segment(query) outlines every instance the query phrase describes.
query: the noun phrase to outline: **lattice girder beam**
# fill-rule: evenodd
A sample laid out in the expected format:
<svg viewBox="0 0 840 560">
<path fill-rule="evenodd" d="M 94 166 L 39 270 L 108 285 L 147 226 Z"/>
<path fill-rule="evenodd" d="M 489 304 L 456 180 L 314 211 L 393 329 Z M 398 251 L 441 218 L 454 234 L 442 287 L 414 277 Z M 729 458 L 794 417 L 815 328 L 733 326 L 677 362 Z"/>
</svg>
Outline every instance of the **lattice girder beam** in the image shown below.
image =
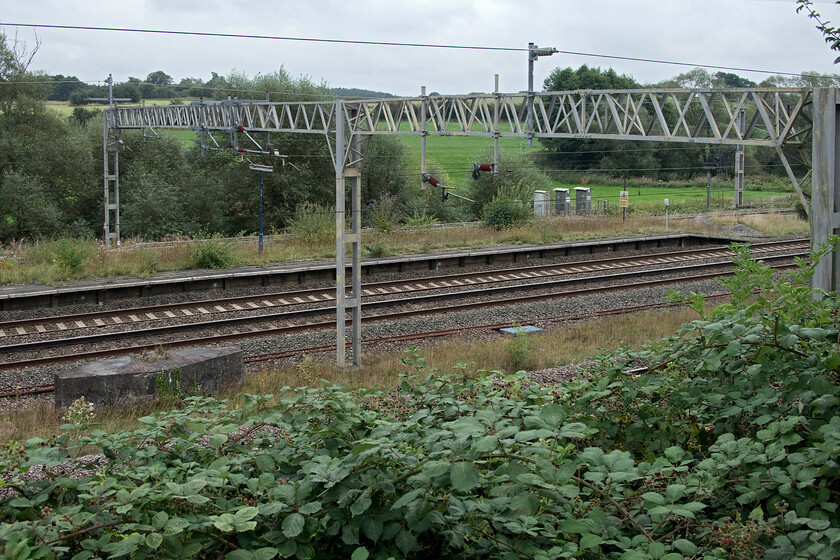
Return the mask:
<svg viewBox="0 0 840 560">
<path fill-rule="evenodd" d="M 725 145 L 781 146 L 790 136 L 811 125 L 805 111 L 810 105 L 811 89 L 779 88 L 723 90 L 654 89 L 552 92 L 534 93 L 533 136 L 540 138 L 578 138 L 688 142 Z M 527 93 L 504 94 L 495 95 L 477 94 L 457 96 L 435 96 L 347 101 L 347 130 L 353 134 L 424 134 L 482 136 L 523 136 L 527 119 Z M 187 129 L 229 132 L 238 123 L 252 132 L 305 133 L 330 134 L 335 128 L 335 102 L 277 102 L 242 100 L 203 101 L 181 106 L 118 107 L 114 125 L 120 129 Z M 735 121 L 741 108 L 746 112 L 747 130 L 742 137 Z M 420 104 L 425 103 L 426 123 L 421 122 Z"/>
</svg>

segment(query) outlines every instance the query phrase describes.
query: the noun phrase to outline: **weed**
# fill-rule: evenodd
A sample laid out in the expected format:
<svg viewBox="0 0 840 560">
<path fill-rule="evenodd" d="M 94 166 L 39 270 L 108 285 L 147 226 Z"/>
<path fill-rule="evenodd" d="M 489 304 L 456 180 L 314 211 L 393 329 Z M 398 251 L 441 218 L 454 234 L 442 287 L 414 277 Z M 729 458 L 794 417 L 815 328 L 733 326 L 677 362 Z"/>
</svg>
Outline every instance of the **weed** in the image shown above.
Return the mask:
<svg viewBox="0 0 840 560">
<path fill-rule="evenodd" d="M 364 248 L 366 255 L 372 258 L 379 258 L 387 256 L 389 253 L 389 248 L 385 241 L 381 239 L 377 239 L 369 244 L 365 244 Z"/>
<path fill-rule="evenodd" d="M 401 213 L 399 209 L 397 197 L 385 191 L 379 199 L 374 200 L 369 203 L 365 210 L 366 221 L 368 226 L 383 232 L 390 232 L 400 221 L 401 217 Z"/>
<path fill-rule="evenodd" d="M 75 239 L 61 239 L 52 243 L 52 252 L 54 265 L 66 274 L 75 277 L 80 273 L 86 261 L 96 252 L 90 241 Z"/>
<path fill-rule="evenodd" d="M 531 220 L 532 216 L 531 210 L 527 203 L 520 198 L 518 193 L 511 189 L 500 188 L 498 194 L 484 208 L 482 212 L 482 223 L 498 231 L 508 228 L 525 224 Z"/>
<path fill-rule="evenodd" d="M 317 242 L 326 243 L 335 238 L 335 208 L 312 203 L 304 203 L 296 208 L 294 216 L 288 226 L 288 232 L 294 237 L 309 242 Z"/>
<path fill-rule="evenodd" d="M 407 227 L 416 230 L 427 230 L 437 224 L 437 219 L 433 216 L 429 216 L 425 212 L 416 212 L 411 216 L 405 216 L 405 223 Z"/>
<path fill-rule="evenodd" d="M 220 269 L 232 267 L 236 262 L 231 245 L 223 241 L 220 236 L 215 235 L 205 239 L 197 241 L 194 250 L 192 261 L 195 268 L 205 268 Z"/>
<path fill-rule="evenodd" d="M 306 356 L 295 368 L 295 374 L 300 385 L 307 386 L 311 386 L 316 381 L 315 368 L 316 364 L 314 360 L 311 356 Z"/>
<path fill-rule="evenodd" d="M 159 361 L 168 359 L 170 356 L 168 347 L 162 345 L 157 347 L 153 350 L 151 352 L 145 353 L 141 356 L 142 360 L 147 363 L 154 363 Z"/>
<path fill-rule="evenodd" d="M 191 392 L 183 389 L 181 382 L 182 373 L 180 368 L 176 368 L 171 371 L 162 370 L 155 378 L 155 386 L 157 399 L 167 402 L 178 402 L 182 401 L 186 398 L 197 394 L 197 387 L 194 382 Z"/>
<path fill-rule="evenodd" d="M 534 361 L 531 357 L 533 346 L 532 340 L 526 331 L 522 330 L 518 324 L 513 324 L 512 327 L 516 329 L 516 332 L 506 346 L 506 368 L 508 372 L 513 373 L 524 370 L 529 370 L 534 369 Z"/>
</svg>

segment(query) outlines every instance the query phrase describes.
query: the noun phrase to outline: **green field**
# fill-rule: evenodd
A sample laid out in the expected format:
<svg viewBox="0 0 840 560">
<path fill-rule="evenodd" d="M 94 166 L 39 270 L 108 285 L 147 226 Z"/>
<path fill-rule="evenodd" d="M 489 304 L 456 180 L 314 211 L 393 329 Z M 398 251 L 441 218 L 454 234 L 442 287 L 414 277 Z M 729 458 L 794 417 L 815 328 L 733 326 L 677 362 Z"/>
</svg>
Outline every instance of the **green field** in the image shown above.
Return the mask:
<svg viewBox="0 0 840 560">
<path fill-rule="evenodd" d="M 474 163 L 490 163 L 492 159 L 493 141 L 492 137 L 464 136 L 435 136 L 429 135 L 427 139 L 427 161 L 433 162 L 448 173 L 453 186 L 462 186 L 471 180 L 471 175 Z M 509 153 L 514 152 L 529 151 L 536 148 L 528 148 L 526 138 L 508 137 L 499 138 L 500 150 Z M 403 143 L 411 149 L 415 156 L 418 168 L 420 164 L 421 140 L 419 136 L 410 135 L 398 136 Z"/>
<path fill-rule="evenodd" d="M 427 137 L 427 161 L 448 174 L 450 186 L 463 189 L 470 182 L 474 163 L 489 163 L 492 157 L 493 141 L 492 137 L 466 136 L 443 136 L 431 134 Z M 683 202 L 704 203 L 706 199 L 706 187 L 680 184 L 656 186 L 628 187 L 630 205 L 662 205 L 665 198 L 673 202 Z M 528 147 L 526 138 L 502 136 L 499 140 L 500 150 L 507 153 L 535 151 L 541 149 L 539 142 L 535 142 L 533 147 Z M 599 200 L 608 200 L 610 206 L 618 206 L 620 187 L 594 184 L 587 184 L 592 190 L 593 205 Z M 750 190 L 750 182 L 748 177 L 744 198 L 747 204 L 758 203 L 789 197 L 789 193 Z M 399 135 L 399 139 L 411 150 L 413 161 L 409 171 L 420 171 L 421 138 L 415 135 Z M 734 189 L 733 183 L 714 182 L 712 192 L 713 204 L 726 204 L 732 200 Z M 162 133 L 176 135 L 185 144 L 197 143 L 197 133 L 187 130 L 171 130 Z M 65 103 L 51 103 L 49 108 L 69 116 L 74 108 Z M 168 105 L 172 101 L 168 99 L 146 100 L 146 105 Z M 568 188 L 572 190 L 581 185 L 555 182 L 551 188 Z M 89 105 L 88 108 L 104 109 L 104 105 Z M 555 195 L 551 192 L 552 201 Z"/>
</svg>

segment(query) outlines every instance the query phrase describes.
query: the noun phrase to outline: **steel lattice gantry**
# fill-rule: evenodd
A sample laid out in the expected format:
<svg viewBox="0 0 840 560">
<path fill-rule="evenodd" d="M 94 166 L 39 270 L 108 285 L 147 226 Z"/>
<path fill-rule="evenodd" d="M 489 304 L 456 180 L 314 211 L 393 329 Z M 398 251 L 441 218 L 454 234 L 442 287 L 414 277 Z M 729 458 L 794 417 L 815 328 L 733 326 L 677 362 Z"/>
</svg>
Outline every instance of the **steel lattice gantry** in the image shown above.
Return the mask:
<svg viewBox="0 0 840 560">
<path fill-rule="evenodd" d="M 361 157 L 358 139 L 362 134 L 419 135 L 424 140 L 429 135 L 454 136 L 517 137 L 638 140 L 736 146 L 763 146 L 775 148 L 807 211 L 811 213 L 810 194 L 803 189 L 809 180 L 811 156 L 806 151 L 814 126 L 814 91 L 807 88 L 587 90 L 533 93 L 533 105 L 527 93 L 505 93 L 310 102 L 274 102 L 259 100 L 196 101 L 184 106 L 115 107 L 105 111 L 104 144 L 113 161 L 105 173 L 106 204 L 110 204 L 119 223 L 118 201 L 108 201 L 108 191 L 118 187 L 118 148 L 120 130 L 133 129 L 145 130 L 188 129 L 203 132 L 224 132 L 230 134 L 235 147 L 241 126 L 249 133 L 309 133 L 326 135 L 336 171 L 337 236 L 338 364 L 344 366 L 344 322 L 346 309 L 351 307 L 354 364 L 359 364 L 360 270 L 359 172 Z M 344 255 L 347 242 L 352 245 L 352 293 L 347 297 L 344 285 Z M 345 178 L 351 179 L 351 233 L 344 232 Z M 802 177 L 797 177 L 793 163 L 801 163 L 809 171 Z M 106 243 L 119 235 L 109 232 L 106 205 Z"/>
</svg>

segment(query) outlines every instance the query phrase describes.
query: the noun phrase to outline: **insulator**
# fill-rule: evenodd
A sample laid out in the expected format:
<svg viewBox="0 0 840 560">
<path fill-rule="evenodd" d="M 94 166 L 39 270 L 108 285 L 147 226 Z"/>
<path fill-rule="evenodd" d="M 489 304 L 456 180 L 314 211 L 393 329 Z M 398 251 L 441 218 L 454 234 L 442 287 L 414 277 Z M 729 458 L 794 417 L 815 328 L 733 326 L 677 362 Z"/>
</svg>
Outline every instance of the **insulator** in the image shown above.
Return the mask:
<svg viewBox="0 0 840 560">
<path fill-rule="evenodd" d="M 483 171 L 488 172 L 492 172 L 495 164 L 474 164 L 474 169 L 472 174 L 473 180 L 480 180 L 480 172 Z"/>
<path fill-rule="evenodd" d="M 242 147 L 238 147 L 240 148 L 237 148 L 237 152 L 240 153 L 245 153 L 246 151 L 246 149 Z"/>
<path fill-rule="evenodd" d="M 243 133 L 245 132 L 245 128 L 241 125 L 238 125 L 237 127 L 237 131 L 241 133 Z"/>
<path fill-rule="evenodd" d="M 429 183 L 433 186 L 437 187 L 439 186 L 439 182 L 433 177 L 429 174 L 424 174 L 422 177 L 424 182 L 428 182 Z"/>
</svg>

